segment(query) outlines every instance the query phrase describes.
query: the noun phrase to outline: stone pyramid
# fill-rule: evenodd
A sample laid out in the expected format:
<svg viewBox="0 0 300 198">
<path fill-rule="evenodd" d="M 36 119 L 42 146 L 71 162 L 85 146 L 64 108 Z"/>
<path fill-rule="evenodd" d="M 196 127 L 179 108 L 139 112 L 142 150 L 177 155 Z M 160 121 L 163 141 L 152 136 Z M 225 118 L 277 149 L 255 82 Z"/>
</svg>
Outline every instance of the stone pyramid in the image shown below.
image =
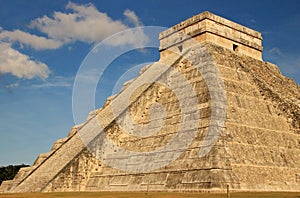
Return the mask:
<svg viewBox="0 0 300 198">
<path fill-rule="evenodd" d="M 208 12 L 204 12 L 174 26 L 160 34 L 160 60 L 142 69 L 138 77 L 124 85 L 123 89 L 118 95 L 110 97 L 102 108 L 91 112 L 84 124 L 73 127 L 67 137 L 56 141 L 50 152 L 40 155 L 31 167 L 21 169 L 13 180 L 3 182 L 0 188 L 0 192 L 42 192 L 67 191 L 223 191 L 228 184 L 233 191 L 300 191 L 300 87 L 292 80 L 283 76 L 276 65 L 262 61 L 262 38 L 260 33 Z"/>
</svg>

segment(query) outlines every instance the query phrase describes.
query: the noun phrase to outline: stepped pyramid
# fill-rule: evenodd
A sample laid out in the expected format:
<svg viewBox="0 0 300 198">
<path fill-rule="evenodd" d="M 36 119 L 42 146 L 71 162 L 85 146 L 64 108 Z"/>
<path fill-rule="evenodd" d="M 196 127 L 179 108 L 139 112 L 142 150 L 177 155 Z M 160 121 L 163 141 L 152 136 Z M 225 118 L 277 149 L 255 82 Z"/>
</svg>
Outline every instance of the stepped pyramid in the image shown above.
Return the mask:
<svg viewBox="0 0 300 198">
<path fill-rule="evenodd" d="M 66 138 L 56 141 L 50 152 L 40 155 L 31 167 L 22 168 L 13 180 L 3 182 L 0 188 L 0 192 L 42 192 L 67 191 L 223 191 L 228 184 L 233 191 L 300 191 L 300 87 L 292 80 L 283 76 L 276 65 L 262 61 L 262 38 L 260 33 L 208 12 L 204 12 L 178 24 L 159 34 L 161 60 L 142 69 L 139 76 L 126 84 L 118 95 L 110 97 L 102 108 L 91 112 L 84 124 L 73 127 Z"/>
</svg>

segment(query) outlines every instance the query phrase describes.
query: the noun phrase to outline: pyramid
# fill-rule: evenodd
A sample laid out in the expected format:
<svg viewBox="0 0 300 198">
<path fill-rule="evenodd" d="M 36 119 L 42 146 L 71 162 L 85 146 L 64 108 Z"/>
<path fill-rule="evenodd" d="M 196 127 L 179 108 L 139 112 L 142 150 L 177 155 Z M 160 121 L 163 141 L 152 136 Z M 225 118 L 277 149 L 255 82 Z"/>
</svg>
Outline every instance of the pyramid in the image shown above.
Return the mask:
<svg viewBox="0 0 300 198">
<path fill-rule="evenodd" d="M 44 192 L 69 191 L 224 191 L 228 185 L 233 191 L 300 191 L 300 87 L 292 80 L 282 75 L 277 66 L 262 60 L 262 38 L 260 33 L 208 12 L 204 12 L 178 24 L 165 31 L 160 33 L 160 60 L 143 68 L 137 78 L 126 83 L 120 93 L 107 99 L 103 107 L 90 113 L 85 123 L 73 127 L 67 137 L 56 141 L 50 152 L 39 155 L 31 167 L 22 168 L 12 181 L 3 181 L 0 192 Z"/>
</svg>

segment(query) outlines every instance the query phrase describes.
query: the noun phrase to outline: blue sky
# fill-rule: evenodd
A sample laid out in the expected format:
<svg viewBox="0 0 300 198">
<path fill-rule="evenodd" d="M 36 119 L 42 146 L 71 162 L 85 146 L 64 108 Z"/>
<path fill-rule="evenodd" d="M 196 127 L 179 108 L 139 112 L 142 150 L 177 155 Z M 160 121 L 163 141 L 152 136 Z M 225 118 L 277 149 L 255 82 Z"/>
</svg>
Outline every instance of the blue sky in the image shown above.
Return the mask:
<svg viewBox="0 0 300 198">
<path fill-rule="evenodd" d="M 218 0 L 201 0 L 197 1 L 191 0 L 168 0 L 160 1 L 156 0 L 140 1 L 129 0 L 109 1 L 63 1 L 39 0 L 33 1 L 11 0 L 0 0 L 0 127 L 0 166 L 11 164 L 32 164 L 38 154 L 49 151 L 55 140 L 66 136 L 74 124 L 72 108 L 72 95 L 73 83 L 77 72 L 82 62 L 91 49 L 99 42 L 116 32 L 139 26 L 157 26 L 170 27 L 192 16 L 207 10 L 256 30 L 262 32 L 264 49 L 263 56 L 264 60 L 277 64 L 285 75 L 300 83 L 300 25 L 300 3 L 296 0 L 281 1 L 277 0 L 254 0 L 250 1 Z M 116 59 L 105 72 L 96 93 L 96 107 L 101 107 L 106 97 L 112 94 L 113 87 L 127 70 L 133 70 L 137 64 L 156 61 L 159 57 L 157 50 L 149 48 L 143 51 L 137 50 L 129 52 Z M 127 39 L 118 41 L 118 45 L 130 44 L 135 45 L 136 40 Z"/>
</svg>

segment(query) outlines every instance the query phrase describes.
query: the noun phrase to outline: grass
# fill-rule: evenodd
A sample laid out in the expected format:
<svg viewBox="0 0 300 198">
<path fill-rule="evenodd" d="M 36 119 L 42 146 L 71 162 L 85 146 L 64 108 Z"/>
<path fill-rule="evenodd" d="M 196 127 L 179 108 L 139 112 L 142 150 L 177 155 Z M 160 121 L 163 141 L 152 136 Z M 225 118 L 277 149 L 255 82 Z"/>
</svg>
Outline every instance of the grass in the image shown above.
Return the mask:
<svg viewBox="0 0 300 198">
<path fill-rule="evenodd" d="M 0 194 L 0 198 L 227 198 L 226 194 L 210 193 L 181 193 L 159 192 L 151 192 L 147 194 L 144 192 L 61 192 L 59 193 L 31 193 L 9 194 Z M 231 193 L 231 198 L 300 198 L 300 193 L 283 193 L 285 192 L 277 193 L 273 193 Z"/>
</svg>

